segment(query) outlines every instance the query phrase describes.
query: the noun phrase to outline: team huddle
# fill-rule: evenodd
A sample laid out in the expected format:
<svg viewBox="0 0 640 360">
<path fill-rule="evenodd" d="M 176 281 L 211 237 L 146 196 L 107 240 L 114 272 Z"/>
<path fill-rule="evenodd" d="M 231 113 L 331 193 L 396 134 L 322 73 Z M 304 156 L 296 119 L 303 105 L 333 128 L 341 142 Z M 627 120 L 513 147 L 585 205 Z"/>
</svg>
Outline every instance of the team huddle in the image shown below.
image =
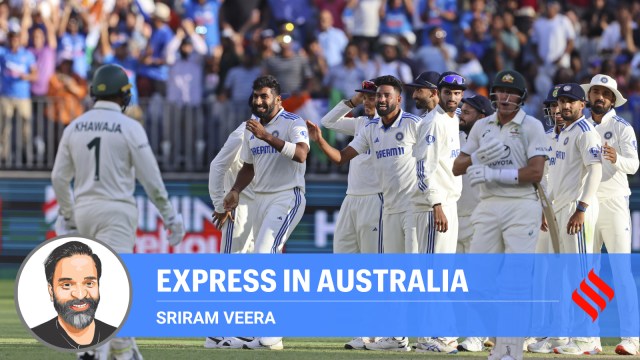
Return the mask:
<svg viewBox="0 0 640 360">
<path fill-rule="evenodd" d="M 348 185 L 333 238 L 334 253 L 548 253 L 556 249 L 563 253 L 599 253 L 604 243 L 609 253 L 630 253 L 631 245 L 628 174 L 636 173 L 639 164 L 634 130 L 613 110 L 626 102 L 612 77 L 597 74 L 589 84 L 557 84 L 545 99 L 545 114 L 552 127 L 546 134 L 542 122 L 522 110 L 527 94 L 524 77 L 514 70 L 499 72 L 491 85 L 490 99 L 479 95 L 464 98 L 466 79 L 454 72 L 420 74 L 411 84 L 403 84 L 391 75 L 363 82 L 352 97 L 339 103 L 320 120 L 323 126 L 354 137 L 346 148 L 337 150 L 324 140 L 319 126 L 283 109 L 280 84 L 269 74 L 255 79 L 250 103 L 253 118 L 237 126 L 211 164 L 208 189 L 214 206 L 213 222 L 222 232 L 221 253 L 281 253 L 287 240 L 301 219 L 305 208 L 305 163 L 312 139 L 334 164 L 349 163 Z M 127 74 L 118 66 L 106 65 L 97 70 L 90 90 L 97 104 L 65 129 L 52 172 L 52 183 L 60 206 L 56 233 L 76 232 L 102 241 L 122 253 L 133 252 L 138 214 L 133 194 L 137 177 L 162 216 L 171 245 L 179 244 L 185 234 L 182 218 L 172 207 L 143 127 L 123 114 L 131 96 Z M 521 358 L 523 351 L 579 355 L 601 353 L 600 338 L 479 338 L 421 337 L 410 347 L 408 337 L 356 337 L 344 345 L 348 349 L 455 353 L 459 351 L 482 351 L 487 344 L 493 347 L 488 359 Z M 283 349 L 282 337 L 212 337 L 205 339 L 206 348 Z M 79 358 L 143 358 L 133 338 L 116 338 L 94 352 L 80 352 Z M 401 110 L 403 86 L 413 87 L 412 97 L 422 116 Z M 638 337 L 627 337 L 616 348 L 617 354 L 638 355 Z M 638 307 L 637 299 L 628 299 L 619 305 L 620 318 Z M 351 111 L 362 104 L 365 114 L 350 118 Z M 547 198 L 554 204 L 544 212 L 539 198 Z M 591 109 L 590 119 L 582 114 L 587 103 Z M 77 339 L 79 351 L 86 344 Z"/>
<path fill-rule="evenodd" d="M 628 175 L 638 170 L 637 144 L 633 128 L 613 110 L 626 102 L 612 77 L 597 74 L 589 84 L 558 84 L 551 89 L 545 103 L 545 117 L 551 128 L 547 133 L 541 121 L 525 113 L 522 108 L 527 95 L 526 82 L 520 73 L 510 70 L 498 73 L 492 84 L 489 99 L 480 95 L 465 98 L 466 80 L 456 72 L 424 72 L 408 85 L 389 75 L 363 82 L 351 98 L 340 102 L 321 119 L 322 126 L 353 137 L 349 145 L 340 150 L 326 142 L 319 126 L 282 109 L 278 80 L 266 74 L 253 82 L 252 119 L 238 126 L 211 165 L 209 188 L 214 207 L 214 221 L 223 233 L 222 253 L 279 253 L 304 211 L 304 162 L 312 139 L 334 164 L 349 164 L 348 185 L 333 238 L 333 253 L 551 253 L 599 253 L 604 243 L 609 253 L 629 253 L 631 245 Z M 523 352 L 569 354 L 595 354 L 603 351 L 599 338 L 485 338 L 469 337 L 460 343 L 454 337 L 419 337 L 416 344 L 410 347 L 408 337 L 356 337 L 344 345 L 348 349 L 455 353 L 459 351 L 481 351 L 487 346 L 493 347 L 488 359 L 522 358 Z M 208 337 L 204 347 L 217 348 L 283 349 L 282 338 Z M 401 109 L 403 86 L 413 88 L 412 97 L 421 113 L 419 117 Z M 623 338 L 615 353 L 638 355 L 638 338 Z M 362 103 L 365 115 L 353 117 L 349 114 Z M 541 196 L 553 204 L 544 214 Z M 588 103 L 592 111 L 589 119 L 582 114 Z M 620 307 L 637 307 L 637 299 Z"/>
</svg>

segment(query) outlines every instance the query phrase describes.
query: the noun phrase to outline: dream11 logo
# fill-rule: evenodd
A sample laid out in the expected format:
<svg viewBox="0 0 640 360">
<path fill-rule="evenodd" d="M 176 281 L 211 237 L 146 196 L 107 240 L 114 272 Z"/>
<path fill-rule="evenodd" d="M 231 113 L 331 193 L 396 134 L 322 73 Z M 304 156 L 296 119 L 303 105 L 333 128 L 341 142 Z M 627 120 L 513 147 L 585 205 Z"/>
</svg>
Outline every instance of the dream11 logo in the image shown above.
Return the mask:
<svg viewBox="0 0 640 360">
<path fill-rule="evenodd" d="M 594 307 L 575 289 L 572 294 L 572 300 L 586 313 L 591 317 L 593 322 L 595 322 L 599 315 L 606 307 L 607 301 L 590 286 L 586 281 L 587 279 L 599 290 L 607 297 L 609 302 L 614 298 L 614 290 L 606 283 L 602 279 L 596 275 L 593 269 L 591 269 L 588 274 L 587 278 L 581 281 L 579 288 L 584 295 L 599 307 L 599 311 Z"/>
<path fill-rule="evenodd" d="M 186 234 L 182 242 L 174 247 L 170 246 L 167 240 L 167 233 L 162 224 L 162 219 L 155 206 L 146 196 L 140 195 L 135 197 L 138 210 L 138 225 L 135 248 L 135 253 L 218 253 L 220 248 L 221 233 L 210 221 L 213 211 L 210 205 L 197 196 L 186 195 L 169 197 L 176 211 L 182 214 L 185 226 Z M 52 186 L 45 187 L 45 202 L 43 206 L 44 215 L 46 223 L 50 225 L 46 235 L 47 239 L 55 237 L 54 225 L 58 214 L 58 206 Z"/>
</svg>

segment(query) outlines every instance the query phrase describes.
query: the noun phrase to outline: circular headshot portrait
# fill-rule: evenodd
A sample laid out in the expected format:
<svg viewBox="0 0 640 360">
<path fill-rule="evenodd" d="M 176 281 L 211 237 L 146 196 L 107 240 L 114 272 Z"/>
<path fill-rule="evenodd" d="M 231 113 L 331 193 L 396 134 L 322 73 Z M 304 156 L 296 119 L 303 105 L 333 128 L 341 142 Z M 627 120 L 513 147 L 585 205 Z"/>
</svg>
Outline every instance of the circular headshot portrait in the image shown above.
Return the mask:
<svg viewBox="0 0 640 360">
<path fill-rule="evenodd" d="M 126 268 L 120 257 L 104 243 L 82 237 L 71 236 L 58 238 L 44 242 L 30 253 L 21 266 L 16 279 L 15 292 L 15 300 L 17 311 L 22 321 L 36 339 L 51 347 L 65 351 L 91 350 L 100 346 L 115 336 L 126 320 L 131 304 L 131 281 Z"/>
</svg>

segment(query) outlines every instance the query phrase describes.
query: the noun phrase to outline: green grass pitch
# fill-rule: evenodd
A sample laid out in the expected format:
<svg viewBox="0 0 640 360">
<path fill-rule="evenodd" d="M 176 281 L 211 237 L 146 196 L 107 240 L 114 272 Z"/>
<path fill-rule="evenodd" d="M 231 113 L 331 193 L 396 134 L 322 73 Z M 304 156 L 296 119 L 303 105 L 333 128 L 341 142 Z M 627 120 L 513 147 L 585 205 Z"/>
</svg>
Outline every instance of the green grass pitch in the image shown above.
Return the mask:
<svg viewBox="0 0 640 360">
<path fill-rule="evenodd" d="M 285 349 L 280 351 L 225 350 L 211 349 L 204 349 L 202 338 L 138 338 L 137 342 L 143 355 L 146 360 L 181 359 L 197 360 L 202 359 L 218 359 L 241 360 L 255 359 L 266 360 L 312 360 L 333 359 L 356 360 L 379 359 L 454 359 L 458 358 L 471 359 L 486 359 L 488 353 L 459 353 L 455 355 L 436 354 L 432 355 L 412 352 L 398 353 L 383 353 L 368 351 L 350 351 L 342 349 L 344 342 L 350 340 L 345 338 L 284 338 Z M 20 321 L 16 312 L 14 302 L 14 280 L 0 280 L 0 359 L 75 359 L 75 355 L 55 351 L 42 345 L 31 337 Z M 601 339 L 605 347 L 603 355 L 596 356 L 600 360 L 621 358 L 614 353 L 614 348 L 619 340 L 611 338 Z M 558 358 L 572 359 L 572 356 L 550 355 L 545 356 L 526 354 L 525 359 L 535 359 Z"/>
</svg>

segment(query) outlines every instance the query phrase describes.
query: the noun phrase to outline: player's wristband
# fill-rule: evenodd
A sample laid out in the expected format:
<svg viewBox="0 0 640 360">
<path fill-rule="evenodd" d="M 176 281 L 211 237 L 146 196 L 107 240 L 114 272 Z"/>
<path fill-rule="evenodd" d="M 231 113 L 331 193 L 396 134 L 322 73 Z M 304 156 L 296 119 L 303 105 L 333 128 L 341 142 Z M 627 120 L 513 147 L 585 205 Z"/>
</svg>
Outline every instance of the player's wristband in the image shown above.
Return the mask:
<svg viewBox="0 0 640 360">
<path fill-rule="evenodd" d="M 285 141 L 282 150 L 280 151 L 281 155 L 289 159 L 293 159 L 294 155 L 295 155 L 296 145 L 290 142 Z"/>
<path fill-rule="evenodd" d="M 576 207 L 576 211 L 578 211 L 583 212 L 583 213 L 587 211 L 587 208 L 579 203 L 577 203 Z"/>
<path fill-rule="evenodd" d="M 352 104 L 354 103 L 350 100 L 352 99 L 348 99 L 347 101 L 346 99 L 344 103 L 351 108 L 355 108 L 355 104 Z"/>
<path fill-rule="evenodd" d="M 234 187 L 232 187 L 229 192 L 235 191 L 236 192 L 239 194 L 241 192 L 238 188 Z"/>
</svg>

